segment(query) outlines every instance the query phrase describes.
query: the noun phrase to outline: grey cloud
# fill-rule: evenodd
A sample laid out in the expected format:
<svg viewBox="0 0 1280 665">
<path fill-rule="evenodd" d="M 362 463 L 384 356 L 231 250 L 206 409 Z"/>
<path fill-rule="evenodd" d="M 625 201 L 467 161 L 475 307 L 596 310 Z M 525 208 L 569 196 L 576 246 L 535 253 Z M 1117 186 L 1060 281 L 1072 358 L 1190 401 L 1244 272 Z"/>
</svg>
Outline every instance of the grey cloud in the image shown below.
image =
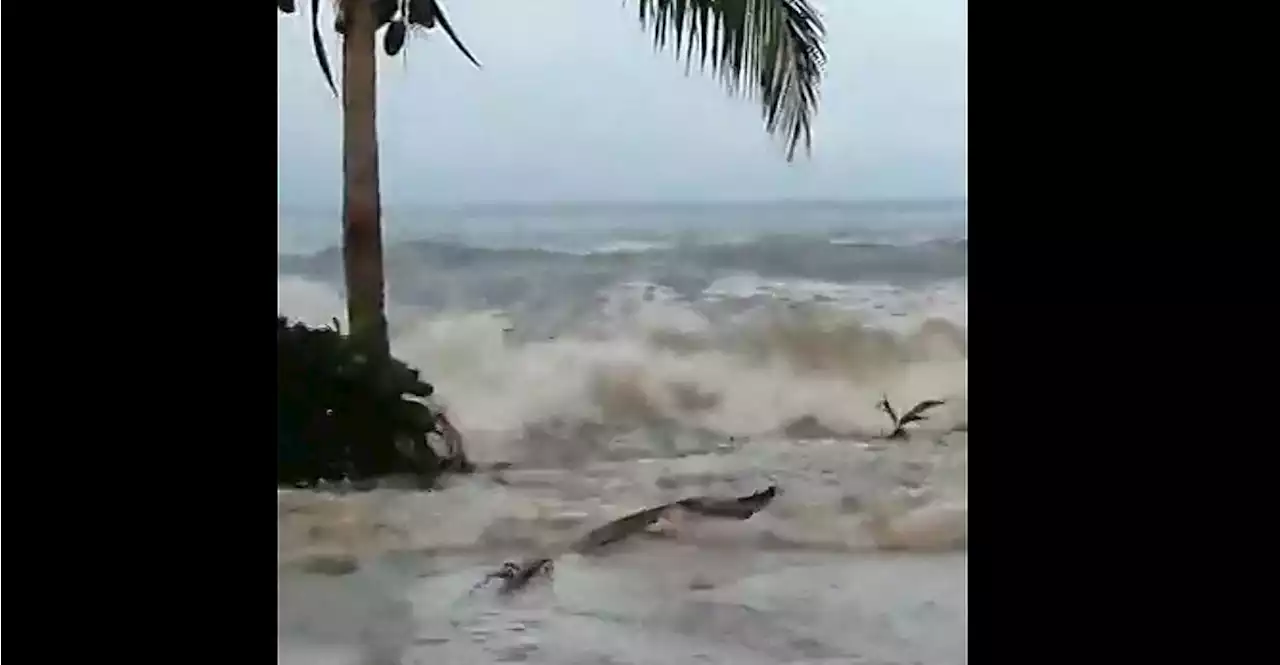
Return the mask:
<svg viewBox="0 0 1280 665">
<path fill-rule="evenodd" d="M 613 0 L 455 0 L 448 4 L 454 24 L 486 67 L 477 71 L 437 35 L 411 42 L 407 60 L 384 60 L 380 72 L 380 129 L 385 199 L 389 207 L 445 202 L 528 200 L 850 198 L 955 196 L 964 192 L 967 19 L 964 0 L 827 0 L 830 64 L 816 130 L 814 157 L 786 165 L 780 144 L 766 135 L 754 103 L 728 97 L 713 78 L 685 71 L 668 52 L 654 53 L 649 37 L 639 29 L 632 6 Z M 340 179 L 340 116 L 312 58 L 305 16 L 279 17 L 279 191 L 282 205 L 324 206 L 337 202 Z M 330 33 L 330 51 L 339 48 Z"/>
</svg>

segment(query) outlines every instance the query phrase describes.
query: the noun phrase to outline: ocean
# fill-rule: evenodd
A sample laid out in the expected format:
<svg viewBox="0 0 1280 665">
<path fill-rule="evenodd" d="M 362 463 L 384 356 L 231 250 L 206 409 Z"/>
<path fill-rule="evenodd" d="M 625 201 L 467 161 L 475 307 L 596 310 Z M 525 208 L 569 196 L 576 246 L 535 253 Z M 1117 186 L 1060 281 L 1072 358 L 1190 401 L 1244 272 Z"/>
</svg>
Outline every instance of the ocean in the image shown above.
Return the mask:
<svg viewBox="0 0 1280 665">
<path fill-rule="evenodd" d="M 781 663 L 966 663 L 967 423 L 967 221 L 964 201 L 864 203 L 498 205 L 389 210 L 385 218 L 392 351 L 424 372 L 477 462 L 509 462 L 506 472 L 450 480 L 445 489 L 427 494 L 388 487 L 369 492 L 279 491 L 280 662 Z M 564 556 L 553 580 L 511 600 L 467 591 L 488 569 L 547 549 L 632 510 L 697 494 L 744 495 L 773 483 L 781 495 L 767 510 L 745 522 L 695 522 L 600 557 Z M 280 211 L 279 312 L 318 325 L 343 316 L 337 212 Z M 885 440 L 889 419 L 875 407 L 886 396 L 901 411 L 922 399 L 944 400 L 905 440 Z"/>
</svg>

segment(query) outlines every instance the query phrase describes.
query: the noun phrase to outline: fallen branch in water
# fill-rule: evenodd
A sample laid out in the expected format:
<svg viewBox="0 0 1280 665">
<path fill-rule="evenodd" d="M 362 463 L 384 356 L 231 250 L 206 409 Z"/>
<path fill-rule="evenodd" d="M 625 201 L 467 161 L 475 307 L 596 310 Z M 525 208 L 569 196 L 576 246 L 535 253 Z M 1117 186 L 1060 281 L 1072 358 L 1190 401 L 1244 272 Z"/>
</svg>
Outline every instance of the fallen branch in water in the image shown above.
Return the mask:
<svg viewBox="0 0 1280 665">
<path fill-rule="evenodd" d="M 664 517 L 671 517 L 682 512 L 710 518 L 745 520 L 767 507 L 777 495 L 778 487 L 773 485 L 765 490 L 741 497 L 719 498 L 702 496 L 692 497 L 631 513 L 592 530 L 569 547 L 569 551 L 581 554 L 598 554 L 607 546 L 642 532 Z M 552 557 L 535 557 L 518 564 L 509 560 L 498 570 L 490 573 L 472 588 L 472 592 L 486 585 L 494 579 L 502 579 L 503 583 L 497 593 L 507 595 L 523 589 L 535 578 L 551 578 L 554 571 L 554 562 Z"/>
<path fill-rule="evenodd" d="M 886 438 L 893 439 L 906 438 L 907 433 L 904 427 L 911 423 L 926 420 L 925 411 L 944 404 L 946 400 L 924 400 L 918 403 L 899 417 L 886 396 L 877 403 L 877 408 L 882 411 L 890 418 L 893 428 Z"/>
<path fill-rule="evenodd" d="M 501 595 L 508 595 L 525 587 L 536 577 L 540 577 L 550 579 L 554 572 L 554 564 L 553 559 L 542 557 L 527 560 L 522 563 L 507 561 L 497 570 L 489 573 L 471 589 L 470 594 L 485 586 L 494 579 L 499 579 L 504 581 L 497 591 Z"/>
</svg>

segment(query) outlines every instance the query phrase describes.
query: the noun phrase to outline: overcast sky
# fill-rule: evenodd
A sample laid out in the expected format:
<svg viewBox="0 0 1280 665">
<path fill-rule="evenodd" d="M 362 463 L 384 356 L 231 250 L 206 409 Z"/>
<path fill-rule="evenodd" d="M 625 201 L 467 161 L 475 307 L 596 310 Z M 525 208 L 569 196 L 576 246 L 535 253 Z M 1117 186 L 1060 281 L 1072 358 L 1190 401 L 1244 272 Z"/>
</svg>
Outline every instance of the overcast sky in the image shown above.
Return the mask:
<svg viewBox="0 0 1280 665">
<path fill-rule="evenodd" d="M 757 104 L 727 95 L 716 80 L 695 70 L 688 76 L 669 52 L 656 53 L 638 24 L 634 2 L 614 0 L 451 0 L 445 5 L 454 26 L 485 68 L 476 71 L 439 32 L 409 42 L 406 58 L 380 59 L 379 118 L 384 205 L 391 207 L 446 203 L 525 201 L 664 201 L 953 197 L 965 194 L 967 11 L 965 0 L 827 0 L 821 3 L 828 28 L 829 62 L 815 131 L 813 156 L 787 164 L 780 142 L 766 135 Z M 303 13 L 278 18 L 279 195 L 282 206 L 330 207 L 340 202 L 340 112 L 312 56 L 307 16 Z M 327 1 L 321 3 L 331 57 L 339 50 Z"/>
</svg>

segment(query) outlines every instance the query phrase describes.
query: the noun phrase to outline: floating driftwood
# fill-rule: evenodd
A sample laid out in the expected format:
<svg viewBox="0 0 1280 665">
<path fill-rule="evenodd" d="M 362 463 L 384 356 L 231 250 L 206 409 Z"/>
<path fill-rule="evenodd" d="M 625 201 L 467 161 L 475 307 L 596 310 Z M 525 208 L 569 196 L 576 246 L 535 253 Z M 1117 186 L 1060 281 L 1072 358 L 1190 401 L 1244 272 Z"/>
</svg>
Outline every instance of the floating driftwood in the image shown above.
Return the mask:
<svg viewBox="0 0 1280 665">
<path fill-rule="evenodd" d="M 581 554 L 599 554 L 606 547 L 644 531 L 664 517 L 678 521 L 682 513 L 717 519 L 746 520 L 769 505 L 777 495 L 778 489 L 775 484 L 766 489 L 746 496 L 725 498 L 704 496 L 692 497 L 635 512 L 612 521 L 589 532 L 569 546 L 568 551 Z M 536 578 L 550 578 L 554 571 L 554 557 L 535 557 L 519 563 L 508 561 L 499 569 L 486 575 L 472 590 L 479 589 L 495 579 L 504 580 L 497 593 L 505 595 L 520 591 Z"/>
</svg>

